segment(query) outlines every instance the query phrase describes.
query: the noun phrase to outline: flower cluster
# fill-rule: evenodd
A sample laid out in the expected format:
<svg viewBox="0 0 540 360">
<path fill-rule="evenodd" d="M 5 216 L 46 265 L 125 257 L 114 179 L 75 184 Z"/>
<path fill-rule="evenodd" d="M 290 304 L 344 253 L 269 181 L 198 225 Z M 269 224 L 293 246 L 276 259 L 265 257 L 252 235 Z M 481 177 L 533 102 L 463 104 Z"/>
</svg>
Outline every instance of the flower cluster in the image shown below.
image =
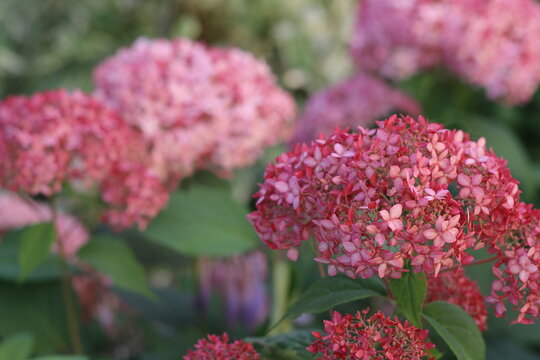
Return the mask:
<svg viewBox="0 0 540 360">
<path fill-rule="evenodd" d="M 400 91 L 391 87 L 383 81 L 371 76 L 361 73 L 337 85 L 321 91 L 312 96 L 306 104 L 302 117 L 298 123 L 291 144 L 313 141 L 320 133 L 329 134 L 337 127 L 343 128 L 360 126 L 369 127 L 375 119 L 387 115 L 393 110 L 399 110 L 411 115 L 418 115 L 420 108 L 416 101 Z"/>
<path fill-rule="evenodd" d="M 393 320 L 386 317 L 380 311 L 368 318 L 368 308 L 354 315 L 348 314 L 343 316 L 335 311 L 331 320 L 324 321 L 325 335 L 316 332 L 312 333 L 317 339 L 307 348 L 310 353 L 319 354 L 318 360 L 341 360 L 357 359 L 361 360 L 406 359 L 414 359 L 431 358 L 428 351 L 435 346 L 427 340 L 428 330 L 419 329 L 411 325 L 406 320 L 403 324 L 397 317 Z"/>
<path fill-rule="evenodd" d="M 92 178 L 101 179 L 107 175 L 110 166 L 116 161 L 127 158 L 131 151 L 137 148 L 137 134 L 114 113 L 89 96 L 81 92 L 75 92 L 71 94 L 64 90 L 56 90 L 36 94 L 30 97 L 22 96 L 9 97 L 0 103 L 0 156 L 2 160 L 0 167 L 0 184 L 9 190 L 20 191 L 33 195 L 40 194 L 50 196 L 60 191 L 62 183 L 69 179 L 83 179 Z"/>
<path fill-rule="evenodd" d="M 251 344 L 238 340 L 229 343 L 229 336 L 225 333 L 220 336 L 214 335 L 208 335 L 207 339 L 200 339 L 198 343 L 195 346 L 195 350 L 191 350 L 182 358 L 185 360 L 260 360 L 261 358 Z"/>
<path fill-rule="evenodd" d="M 123 225 L 130 226 L 136 221 L 141 227 L 166 204 L 167 194 L 164 186 L 156 185 L 159 180 L 155 175 L 147 173 L 142 181 L 155 183 L 151 197 L 143 190 L 129 185 L 126 179 L 139 176 L 141 167 L 147 162 L 144 142 L 140 132 L 125 123 L 119 115 L 92 97 L 79 91 L 71 93 L 64 90 L 56 90 L 36 94 L 30 97 L 22 96 L 9 97 L 0 103 L 0 182 L 0 186 L 12 191 L 18 191 L 33 195 L 51 196 L 60 191 L 63 183 L 68 181 L 86 185 L 105 181 L 109 183 L 118 172 L 117 168 L 128 169 L 137 169 L 135 174 L 122 178 L 116 177 L 114 185 L 117 188 L 131 188 L 130 198 L 120 199 L 132 201 L 139 196 L 146 197 L 145 207 L 136 208 L 127 203 L 121 204 L 109 196 L 104 197 L 105 203 L 114 200 L 115 208 L 129 208 L 140 213 L 136 216 L 122 213 L 120 217 L 128 216 L 123 221 Z"/>
<path fill-rule="evenodd" d="M 423 69 L 443 64 L 470 83 L 486 88 L 489 98 L 500 99 L 508 103 L 523 103 L 531 97 L 540 82 L 540 49 L 535 35 L 540 31 L 540 4 L 533 0 L 518 0 L 509 2 L 504 0 L 473 0 L 469 1 L 453 0 L 444 1 L 424 0 L 407 0 L 398 2 L 389 0 L 367 0 L 361 2 L 354 34 L 351 44 L 351 51 L 360 69 L 396 79 L 405 78 Z"/>
<path fill-rule="evenodd" d="M 44 204 L 9 193 L 0 193 L 0 233 L 1 233 L 43 222 L 49 222 L 53 220 L 53 216 L 51 208 Z M 68 259 L 74 260 L 79 249 L 88 242 L 89 235 L 85 227 L 72 216 L 59 212 L 56 216 L 55 224 L 57 233 L 57 242 L 53 244 L 53 251 L 60 253 Z"/>
<path fill-rule="evenodd" d="M 532 324 L 533 319 L 538 319 L 540 311 L 540 210 L 532 209 L 531 205 L 520 204 L 518 209 L 521 216 L 509 236 L 507 241 L 498 243 L 491 250 L 496 254 L 497 260 L 492 270 L 496 278 L 492 284 L 491 295 L 485 300 L 495 306 L 495 315 L 502 316 L 506 311 L 505 301 L 509 302 L 513 308 L 520 312 L 514 323 Z"/>
<path fill-rule="evenodd" d="M 518 182 L 510 174 L 505 161 L 486 148 L 484 138 L 474 142 L 462 131 L 444 129 L 442 125 L 428 122 L 420 116 L 417 121 L 409 117 L 393 116 L 377 123 L 378 128 L 369 130 L 360 127 L 357 133 L 349 133 L 338 129 L 326 139 L 321 137 L 310 145 L 297 145 L 293 151 L 283 154 L 267 167 L 265 180 L 257 194 L 257 210 L 248 216 L 263 241 L 272 249 L 288 250 L 289 257 L 294 260 L 298 257 L 298 247 L 313 236 L 319 255 L 317 261 L 328 265 L 328 274 L 333 275 L 340 271 L 353 278 L 387 277 L 400 278 L 405 269 L 405 262 L 410 261 L 413 271 L 436 275 L 441 270 L 459 264 L 466 265 L 474 260 L 473 251 L 486 246 L 505 260 L 507 272 L 516 271 L 510 259 L 516 259 L 525 270 L 519 279 L 521 286 L 517 282 L 503 283 L 521 296 L 503 296 L 515 305 L 525 294 L 530 293 L 522 310 L 537 318 L 538 270 L 526 261 L 525 256 L 538 264 L 534 230 L 525 241 L 523 225 L 538 217 L 529 206 L 519 202 Z M 519 272 L 503 278 L 509 280 L 522 273 L 521 267 Z M 508 237 L 517 238 L 509 243 Z"/>
<path fill-rule="evenodd" d="M 120 50 L 116 55 L 104 61 L 96 70 L 94 76 L 97 87 L 96 96 L 118 110 L 125 120 L 141 129 L 151 149 L 154 167 L 164 179 L 176 179 L 189 175 L 198 167 L 207 166 L 228 170 L 250 164 L 261 154 L 263 148 L 283 140 L 289 132 L 290 122 L 294 114 L 294 101 L 276 86 L 270 70 L 267 65 L 245 52 L 235 49 L 211 48 L 186 39 L 164 40 L 139 39 L 132 47 Z"/>
<path fill-rule="evenodd" d="M 230 325 L 242 324 L 248 329 L 253 330 L 265 320 L 268 314 L 269 304 L 265 283 L 267 276 L 267 260 L 263 252 L 253 252 L 253 253 L 237 255 L 231 258 L 216 259 L 212 258 L 201 258 L 198 263 L 200 290 L 199 298 L 202 306 L 206 308 L 209 303 L 212 293 L 217 292 L 225 303 L 227 320 Z"/>
<path fill-rule="evenodd" d="M 440 28 L 449 5 L 453 0 L 439 2 L 427 0 L 407 0 L 398 2 L 389 0 L 367 0 L 361 2 L 358 11 L 355 26 L 350 44 L 351 53 L 359 69 L 366 72 L 378 74 L 388 78 L 401 79 L 408 77 L 423 69 L 431 67 L 439 63 L 442 57 L 440 48 L 442 41 Z"/>
<path fill-rule="evenodd" d="M 462 268 L 440 274 L 439 276 L 428 279 L 428 288 L 425 302 L 428 303 L 435 301 L 445 301 L 451 303 L 460 307 L 470 315 L 478 326 L 480 330 L 484 331 L 488 328 L 486 324 L 488 315 L 484 299 L 476 282 L 468 277 Z"/>
</svg>

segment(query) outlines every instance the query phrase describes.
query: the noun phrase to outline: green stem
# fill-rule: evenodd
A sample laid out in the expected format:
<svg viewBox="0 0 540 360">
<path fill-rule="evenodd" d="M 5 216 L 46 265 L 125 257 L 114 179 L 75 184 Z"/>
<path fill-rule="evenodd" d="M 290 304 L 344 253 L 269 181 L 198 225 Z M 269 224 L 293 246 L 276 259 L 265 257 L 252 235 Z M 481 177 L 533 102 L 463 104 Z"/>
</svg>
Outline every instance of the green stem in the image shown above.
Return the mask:
<svg viewBox="0 0 540 360">
<path fill-rule="evenodd" d="M 77 355 L 82 355 L 82 347 L 75 305 L 72 296 L 71 277 L 68 265 L 66 261 L 64 247 L 57 234 L 57 241 L 59 248 L 59 262 L 61 273 L 62 294 L 66 310 L 67 325 L 71 340 L 72 350 Z M 57 216 L 57 212 L 54 197 L 51 202 L 52 216 L 52 223 L 56 228 Z"/>
<path fill-rule="evenodd" d="M 62 279 L 62 291 L 64 302 L 66 307 L 67 323 L 70 335 L 73 350 L 75 354 L 80 355 L 82 354 L 82 347 L 79 330 L 76 310 L 75 309 L 75 305 L 72 297 L 71 278 L 68 266 L 64 258 L 60 255 L 60 263 Z"/>
<path fill-rule="evenodd" d="M 270 324 L 276 324 L 282 318 L 286 311 L 289 304 L 289 292 L 291 280 L 290 264 L 280 256 L 276 256 L 273 266 L 272 286 L 273 292 L 273 303 Z M 269 335 L 274 335 L 286 332 L 292 329 L 292 320 L 284 320 L 277 326 L 270 331 Z"/>
</svg>

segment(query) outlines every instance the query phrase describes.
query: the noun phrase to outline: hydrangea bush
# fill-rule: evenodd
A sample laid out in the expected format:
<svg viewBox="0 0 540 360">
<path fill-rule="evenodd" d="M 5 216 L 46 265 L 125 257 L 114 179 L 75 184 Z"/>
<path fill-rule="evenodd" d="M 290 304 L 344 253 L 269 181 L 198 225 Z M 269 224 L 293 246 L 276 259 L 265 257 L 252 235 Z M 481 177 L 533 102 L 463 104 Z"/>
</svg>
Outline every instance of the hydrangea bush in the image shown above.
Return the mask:
<svg viewBox="0 0 540 360">
<path fill-rule="evenodd" d="M 525 345 L 536 345 L 540 311 L 540 211 L 534 208 L 536 182 L 521 144 L 534 136 L 539 68 L 540 5 L 536 1 L 472 0 L 371 0 L 343 2 L 328 4 L 291 0 L 267 3 L 206 0 L 157 5 L 135 1 L 115 5 L 130 14 L 128 23 L 111 7 L 97 23 L 113 16 L 126 34 L 140 12 L 159 8 L 159 32 L 148 28 L 113 41 L 109 34 L 93 45 L 89 37 L 79 55 L 95 68 L 84 70 L 89 83 L 75 86 L 43 79 L 20 93 L 15 82 L 0 87 L 14 91 L 0 102 L 0 359 L 153 359 L 157 360 L 442 359 L 474 360 L 536 357 Z M 92 27 L 85 9 L 73 15 L 83 27 Z M 0 40 L 0 73 L 11 61 Z M 352 22 L 348 52 L 343 47 L 347 24 Z M 5 41 L 15 37 L 12 12 Z M 531 130 L 520 139 L 508 128 Z M 248 41 L 232 41 L 247 28 Z M 256 44 L 247 51 L 228 44 Z M 55 63 L 44 61 L 35 74 Z M 324 79 L 332 79 L 326 88 L 316 86 Z M 292 24 L 291 17 L 299 10 L 303 15 Z M 244 15 L 227 24 L 231 13 Z M 187 31 L 199 39 L 179 36 Z"/>
</svg>

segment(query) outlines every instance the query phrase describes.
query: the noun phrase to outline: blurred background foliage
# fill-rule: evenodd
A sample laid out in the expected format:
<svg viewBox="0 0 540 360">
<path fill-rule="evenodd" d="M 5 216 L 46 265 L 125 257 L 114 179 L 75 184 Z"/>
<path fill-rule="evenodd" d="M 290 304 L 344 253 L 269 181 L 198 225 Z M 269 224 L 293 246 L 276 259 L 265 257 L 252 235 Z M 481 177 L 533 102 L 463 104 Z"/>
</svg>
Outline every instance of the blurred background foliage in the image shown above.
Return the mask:
<svg viewBox="0 0 540 360">
<path fill-rule="evenodd" d="M 138 37 L 170 37 L 183 36 L 213 44 L 239 47 L 267 60 L 273 69 L 283 87 L 294 94 L 300 106 L 314 92 L 347 77 L 354 72 L 347 50 L 347 42 L 354 18 L 356 0 L 118 0 L 71 1 L 67 0 L 0 0 L 0 94 L 3 98 L 11 94 L 29 94 L 46 89 L 62 87 L 92 91 L 92 68 L 122 46 L 128 46 Z M 150 283 L 159 301 L 120 291 L 121 296 L 138 312 L 134 327 L 131 319 L 126 319 L 128 331 L 116 337 L 112 346 L 96 329 L 88 328 L 84 334 L 86 348 L 104 359 L 178 359 L 199 338 L 210 332 L 230 331 L 234 336 L 263 336 L 265 326 L 251 332 L 241 329 L 225 329 L 224 316 L 216 305 L 207 317 L 185 309 L 192 308 L 196 281 L 193 277 L 195 260 L 170 252 L 167 248 L 145 241 L 141 234 L 134 232 L 125 235 L 139 260 L 149 269 Z M 530 103 L 517 107 L 507 107 L 487 100 L 482 90 L 471 88 L 439 68 L 412 78 L 397 85 L 419 101 L 427 118 L 486 137 L 488 144 L 509 161 L 512 172 L 522 183 L 525 200 L 537 203 L 540 180 L 540 96 L 538 92 Z M 522 359 L 540 359 L 540 325 L 508 327 L 506 320 L 497 319 L 490 324 L 488 359 Z M 5 293 L 11 293 L 10 301 L 18 302 L 21 297 L 48 296 L 43 288 L 59 285 L 51 282 L 29 285 L 23 288 L 12 284 L 0 284 L 0 335 L 14 331 L 3 331 L 10 308 L 5 301 Z M 308 254 L 292 266 L 292 281 L 285 290 L 294 297 L 318 276 L 315 265 Z M 253 189 L 254 179 L 261 179 L 264 162 L 272 158 L 271 153 L 255 167 L 239 173 L 231 186 L 237 198 L 246 199 Z M 477 280 L 490 277 L 489 267 L 472 269 Z M 317 322 L 302 318 L 296 326 L 308 327 Z M 37 341 L 37 348 L 49 351 L 50 344 Z M 212 181 L 200 176 L 184 183 Z"/>
<path fill-rule="evenodd" d="M 161 1 L 119 0 L 70 1 L 62 0 L 3 0 L 0 4 L 0 74 L 2 81 L 0 87 L 2 94 L 27 93 L 49 88 L 61 87 L 91 89 L 91 72 L 93 67 L 120 47 L 130 45 L 137 37 L 168 37 L 183 36 L 214 44 L 237 46 L 268 60 L 286 88 L 305 94 L 342 78 L 350 72 L 351 66 L 346 50 L 346 41 L 353 19 L 354 0 L 344 0 L 329 2 L 322 0 L 268 0 L 260 1 L 238 0 L 165 0 Z"/>
</svg>

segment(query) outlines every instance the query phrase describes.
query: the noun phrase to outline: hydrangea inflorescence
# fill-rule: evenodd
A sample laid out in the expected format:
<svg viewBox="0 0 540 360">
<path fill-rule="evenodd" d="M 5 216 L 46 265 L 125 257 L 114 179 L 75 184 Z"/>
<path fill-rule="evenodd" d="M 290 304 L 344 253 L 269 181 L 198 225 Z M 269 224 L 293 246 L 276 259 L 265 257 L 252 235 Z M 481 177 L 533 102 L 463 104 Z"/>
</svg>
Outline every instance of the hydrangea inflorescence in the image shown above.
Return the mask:
<svg viewBox="0 0 540 360">
<path fill-rule="evenodd" d="M 191 350 L 182 358 L 185 360 L 261 360 L 260 356 L 250 343 L 246 343 L 241 340 L 230 342 L 229 336 L 225 333 L 220 336 L 214 335 L 209 335 L 204 339 L 200 339 L 195 346 L 195 350 Z"/>
<path fill-rule="evenodd" d="M 296 260 L 300 244 L 313 236 L 319 253 L 316 261 L 328 265 L 328 274 L 335 275 L 340 271 L 353 278 L 389 277 L 399 279 L 406 270 L 406 262 L 410 262 L 413 271 L 437 276 L 440 271 L 474 262 L 473 251 L 486 246 L 498 258 L 493 270 L 497 277 L 489 301 L 496 304 L 497 316 L 505 312 L 504 302 L 508 301 L 521 312 L 518 321 L 524 323 L 538 317 L 540 276 L 537 268 L 540 243 L 536 234 L 539 229 L 537 211 L 520 201 L 518 183 L 511 175 L 504 160 L 486 148 L 484 138 L 474 142 L 462 131 L 444 129 L 442 125 L 429 122 L 422 117 L 417 118 L 392 116 L 386 120 L 377 122 L 376 129 L 358 128 L 358 134 L 338 129 L 327 138 L 322 137 L 308 145 L 299 143 L 293 151 L 283 154 L 267 167 L 265 180 L 257 194 L 257 210 L 248 216 L 263 241 L 272 249 L 287 250 L 290 258 Z"/>
<path fill-rule="evenodd" d="M 238 49 L 215 48 L 185 39 L 180 38 L 172 40 L 158 39 L 154 40 L 140 39 L 130 48 L 121 49 L 117 54 L 104 61 L 96 70 L 94 76 L 97 87 L 96 94 L 102 100 L 118 110 L 127 121 L 141 129 L 151 150 L 155 170 L 165 179 L 172 180 L 190 175 L 196 168 L 207 167 L 213 169 L 230 170 L 252 164 L 266 147 L 284 140 L 290 133 L 291 121 L 294 116 L 294 103 L 291 97 L 276 86 L 274 78 L 268 66 L 251 55 Z"/>
<path fill-rule="evenodd" d="M 369 308 L 353 315 L 349 314 L 343 315 L 335 311 L 331 320 L 324 320 L 325 336 L 317 332 L 312 333 L 317 339 L 307 348 L 311 353 L 321 355 L 316 358 L 322 360 L 340 360 L 357 359 L 362 360 L 375 359 L 426 359 L 431 358 L 429 351 L 435 346 L 427 340 L 428 330 L 419 329 L 406 322 L 401 322 L 397 317 L 393 320 L 378 312 L 368 317 Z"/>
<path fill-rule="evenodd" d="M 64 90 L 53 90 L 29 96 L 11 96 L 0 103 L 0 185 L 6 189 L 25 193 L 29 195 L 42 195 L 50 197 L 61 191 L 64 182 L 73 182 L 85 184 L 98 184 L 104 187 L 104 201 L 113 206 L 114 217 L 106 216 L 105 219 L 115 226 L 130 226 L 137 222 L 141 228 L 164 207 L 168 198 L 166 190 L 157 176 L 149 171 L 140 171 L 147 163 L 142 136 L 138 130 L 128 125 L 116 112 L 102 104 L 91 96 L 79 91 L 71 93 Z M 119 169 L 126 171 L 136 171 L 140 186 L 123 198 L 110 196 L 108 186 L 113 180 L 116 188 L 131 188 L 125 177 L 117 177 Z M 133 207 L 133 203 L 142 201 L 145 206 Z"/>
<path fill-rule="evenodd" d="M 450 0 L 446 1 L 424 0 L 393 1 L 389 0 L 365 0 L 360 3 L 354 34 L 351 43 L 351 51 L 360 70 L 376 73 L 392 79 L 402 79 L 442 63 L 466 81 L 486 89 L 489 97 L 512 104 L 525 102 L 531 98 L 540 82 L 540 49 L 536 35 L 540 30 L 540 4 L 533 0 Z"/>
<path fill-rule="evenodd" d="M 323 90 L 313 95 L 306 104 L 303 114 L 296 127 L 294 135 L 291 141 L 293 145 L 300 142 L 308 142 L 315 139 L 319 134 L 332 132 L 336 126 L 341 127 L 358 126 L 369 127 L 375 119 L 388 115 L 392 111 L 402 111 L 410 115 L 417 115 L 420 111 L 420 106 L 416 101 L 397 89 L 393 88 L 382 80 L 360 73 L 336 85 Z"/>
</svg>

